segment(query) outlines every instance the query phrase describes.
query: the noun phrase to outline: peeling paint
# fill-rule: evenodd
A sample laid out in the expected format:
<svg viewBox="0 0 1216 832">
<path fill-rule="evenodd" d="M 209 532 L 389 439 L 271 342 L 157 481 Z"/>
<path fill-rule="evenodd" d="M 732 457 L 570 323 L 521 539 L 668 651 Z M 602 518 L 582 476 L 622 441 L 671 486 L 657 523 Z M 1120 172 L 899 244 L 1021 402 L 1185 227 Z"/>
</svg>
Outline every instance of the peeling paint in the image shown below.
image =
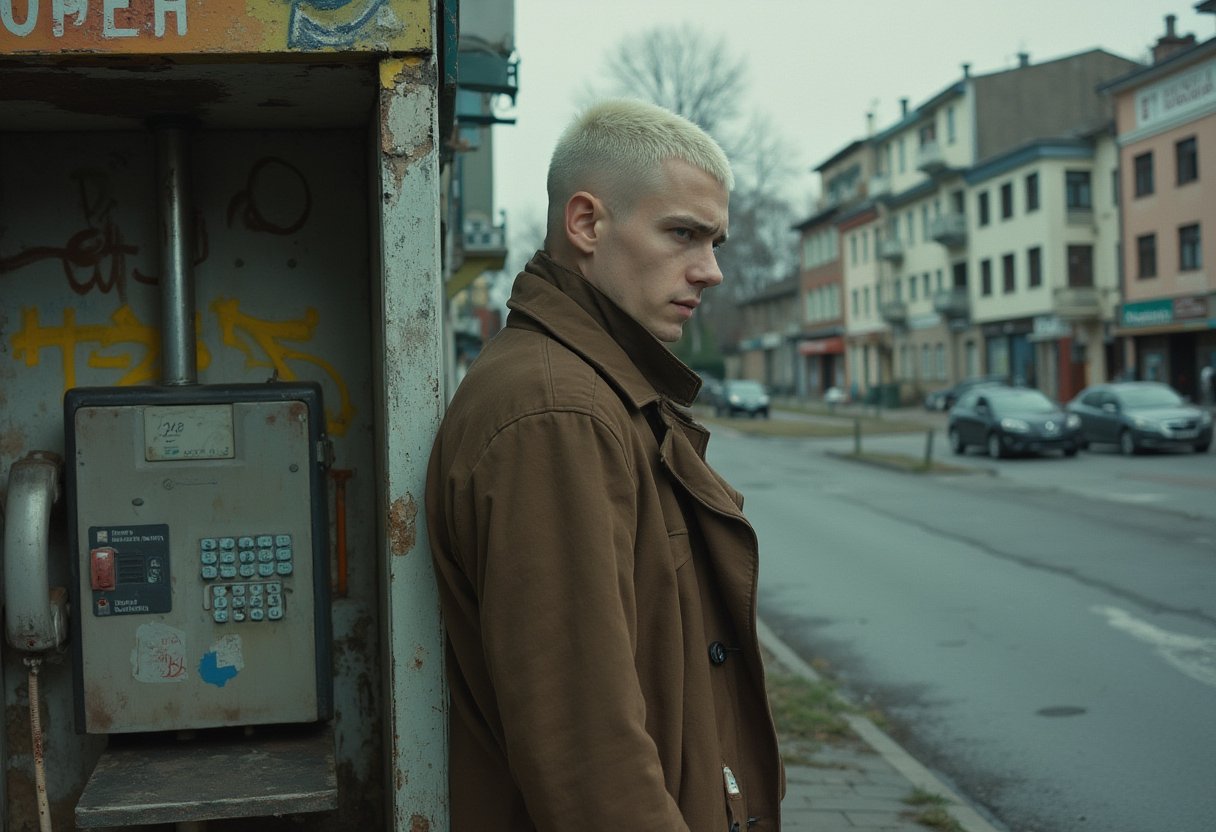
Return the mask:
<svg viewBox="0 0 1216 832">
<path fill-rule="evenodd" d="M 407 494 L 394 500 L 390 508 L 389 517 L 389 541 L 391 554 L 395 556 L 405 556 L 415 547 L 417 533 L 417 505 L 412 495 Z"/>
<path fill-rule="evenodd" d="M 424 816 L 419 814 L 415 814 L 411 817 L 410 826 L 410 832 L 428 832 L 431 828 L 430 820 Z"/>
</svg>

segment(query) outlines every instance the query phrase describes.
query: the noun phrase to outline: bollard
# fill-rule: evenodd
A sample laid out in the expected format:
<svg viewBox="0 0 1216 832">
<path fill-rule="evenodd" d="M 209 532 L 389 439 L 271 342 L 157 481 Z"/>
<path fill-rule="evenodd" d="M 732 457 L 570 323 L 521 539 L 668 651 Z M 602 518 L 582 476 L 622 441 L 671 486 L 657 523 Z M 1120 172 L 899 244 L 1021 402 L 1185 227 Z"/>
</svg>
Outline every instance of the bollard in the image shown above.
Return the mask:
<svg viewBox="0 0 1216 832">
<path fill-rule="evenodd" d="M 927 431 L 924 461 L 924 467 L 927 469 L 931 467 L 934 438 L 935 430 L 931 428 Z"/>
<path fill-rule="evenodd" d="M 854 455 L 860 456 L 861 452 L 861 422 L 860 418 L 854 418 Z"/>
</svg>

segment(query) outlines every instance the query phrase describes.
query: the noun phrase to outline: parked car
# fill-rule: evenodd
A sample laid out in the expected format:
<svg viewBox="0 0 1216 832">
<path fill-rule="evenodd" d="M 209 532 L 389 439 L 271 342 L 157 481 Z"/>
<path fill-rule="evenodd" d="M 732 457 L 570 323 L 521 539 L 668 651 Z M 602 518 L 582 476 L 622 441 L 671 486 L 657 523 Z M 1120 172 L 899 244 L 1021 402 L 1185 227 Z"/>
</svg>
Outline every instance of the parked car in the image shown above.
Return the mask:
<svg viewBox="0 0 1216 832">
<path fill-rule="evenodd" d="M 1005 385 L 1004 377 L 992 375 L 964 379 L 950 387 L 928 393 L 923 400 L 925 409 L 933 411 L 946 411 L 953 407 L 963 393 L 975 387 Z"/>
<path fill-rule="evenodd" d="M 1080 418 L 1083 443 L 1115 443 L 1123 454 L 1132 455 L 1144 449 L 1187 447 L 1201 453 L 1210 450 L 1213 434 L 1213 421 L 1211 412 L 1187 403 L 1179 394 L 1166 384 L 1146 381 L 1125 382 L 1095 385 L 1085 389 L 1069 403 L 1068 410 Z"/>
<path fill-rule="evenodd" d="M 954 453 L 963 455 L 970 446 L 982 446 L 992 458 L 999 458 L 1011 455 L 1062 451 L 1065 456 L 1075 456 L 1082 443 L 1079 417 L 1065 412 L 1060 406 L 1038 390 L 1000 386 L 979 386 L 963 394 L 949 415 L 947 429 L 948 439 Z"/>
<path fill-rule="evenodd" d="M 721 401 L 724 382 L 713 375 L 707 374 L 701 374 L 702 381 L 702 385 L 696 398 L 696 403 L 712 408 L 716 409 Z"/>
<path fill-rule="evenodd" d="M 740 412 L 753 417 L 760 416 L 769 417 L 770 399 L 764 386 L 758 382 L 749 380 L 729 380 L 724 382 L 722 396 L 716 408 L 716 412 L 719 416 L 724 415 L 733 416 Z"/>
</svg>

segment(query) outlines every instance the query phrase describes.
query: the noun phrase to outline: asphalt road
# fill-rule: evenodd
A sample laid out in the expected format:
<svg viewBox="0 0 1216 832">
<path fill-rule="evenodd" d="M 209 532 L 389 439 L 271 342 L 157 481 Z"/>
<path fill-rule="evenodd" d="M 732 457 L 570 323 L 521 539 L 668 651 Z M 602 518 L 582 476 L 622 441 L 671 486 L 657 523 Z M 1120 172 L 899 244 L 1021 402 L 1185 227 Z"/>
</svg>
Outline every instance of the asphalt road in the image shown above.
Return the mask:
<svg viewBox="0 0 1216 832">
<path fill-rule="evenodd" d="M 760 613 L 806 659 L 824 659 L 854 697 L 869 700 L 888 715 L 895 737 L 1010 830 L 1018 832 L 1210 832 L 1216 828 L 1216 454 L 1124 458 L 1111 453 L 1081 454 L 1077 459 L 997 460 L 968 456 L 961 463 L 997 473 L 925 477 L 896 473 L 829 457 L 824 449 L 848 447 L 848 441 L 757 439 L 718 429 L 710 444 L 710 460 L 746 497 L 745 511 L 761 538 Z M 867 449 L 923 448 L 924 436 L 865 440 Z"/>
</svg>

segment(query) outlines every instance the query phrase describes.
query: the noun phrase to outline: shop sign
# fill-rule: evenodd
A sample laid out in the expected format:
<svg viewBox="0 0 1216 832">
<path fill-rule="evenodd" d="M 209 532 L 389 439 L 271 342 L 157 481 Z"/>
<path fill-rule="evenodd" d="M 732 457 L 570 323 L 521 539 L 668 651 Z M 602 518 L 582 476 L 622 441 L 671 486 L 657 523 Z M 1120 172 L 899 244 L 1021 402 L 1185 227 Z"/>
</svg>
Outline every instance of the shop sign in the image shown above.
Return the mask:
<svg viewBox="0 0 1216 832">
<path fill-rule="evenodd" d="M 259 53 L 293 51 L 406 51 L 429 48 L 429 4 L 421 0 L 187 0 L 0 0 L 0 54 L 123 53 L 158 54 L 201 53 Z"/>
<path fill-rule="evenodd" d="M 798 352 L 802 355 L 816 355 L 844 353 L 844 347 L 843 339 L 839 337 L 827 338 L 801 341 L 798 346 Z"/>
<path fill-rule="evenodd" d="M 1037 340 L 1050 340 L 1070 337 L 1072 333 L 1071 325 L 1052 314 L 1047 316 L 1038 316 L 1034 318 L 1032 335 Z"/>
<path fill-rule="evenodd" d="M 1121 312 L 1121 325 L 1128 328 L 1147 327 L 1154 327 L 1172 324 L 1174 317 L 1174 304 L 1173 299 L 1158 299 L 1154 300 L 1123 304 Z"/>
<path fill-rule="evenodd" d="M 1173 299 L 1173 314 L 1175 318 L 1180 320 L 1199 319 L 1204 319 L 1208 317 L 1208 298 L 1204 296 L 1187 296 Z"/>
<path fill-rule="evenodd" d="M 1137 127 L 1142 128 L 1171 119 L 1184 117 L 1216 104 L 1216 60 L 1210 60 L 1196 68 L 1178 74 L 1161 82 L 1146 87 L 1135 95 Z"/>
</svg>

